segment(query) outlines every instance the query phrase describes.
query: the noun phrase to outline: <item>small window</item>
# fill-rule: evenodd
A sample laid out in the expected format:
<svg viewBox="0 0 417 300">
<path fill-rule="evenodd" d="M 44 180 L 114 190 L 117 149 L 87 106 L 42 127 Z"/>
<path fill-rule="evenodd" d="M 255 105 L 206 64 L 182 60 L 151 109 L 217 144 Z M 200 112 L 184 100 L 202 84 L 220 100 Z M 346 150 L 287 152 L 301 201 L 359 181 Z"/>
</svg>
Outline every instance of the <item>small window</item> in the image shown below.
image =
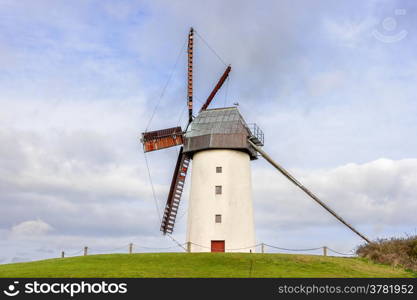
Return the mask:
<svg viewBox="0 0 417 300">
<path fill-rule="evenodd" d="M 218 195 L 222 194 L 222 186 L 215 186 L 215 194 Z"/>
<path fill-rule="evenodd" d="M 216 215 L 215 216 L 215 223 L 221 223 L 222 221 L 222 215 L 218 214 Z"/>
<path fill-rule="evenodd" d="M 222 167 L 221 166 L 217 166 L 216 169 L 216 173 L 222 173 Z"/>
</svg>

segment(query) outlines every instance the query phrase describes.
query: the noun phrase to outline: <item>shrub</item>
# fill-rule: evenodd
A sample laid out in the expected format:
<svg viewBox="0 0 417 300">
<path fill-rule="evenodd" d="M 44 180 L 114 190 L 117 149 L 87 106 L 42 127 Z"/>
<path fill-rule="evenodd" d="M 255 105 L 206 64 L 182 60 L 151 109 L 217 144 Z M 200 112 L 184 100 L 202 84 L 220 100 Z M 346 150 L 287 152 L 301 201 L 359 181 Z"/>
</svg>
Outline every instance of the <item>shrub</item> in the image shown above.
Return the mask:
<svg viewBox="0 0 417 300">
<path fill-rule="evenodd" d="M 409 236 L 402 238 L 379 239 L 373 242 L 359 246 L 356 252 L 358 256 L 367 258 L 378 263 L 389 264 L 393 266 L 400 266 L 417 272 L 417 235 L 413 236 Z"/>
</svg>

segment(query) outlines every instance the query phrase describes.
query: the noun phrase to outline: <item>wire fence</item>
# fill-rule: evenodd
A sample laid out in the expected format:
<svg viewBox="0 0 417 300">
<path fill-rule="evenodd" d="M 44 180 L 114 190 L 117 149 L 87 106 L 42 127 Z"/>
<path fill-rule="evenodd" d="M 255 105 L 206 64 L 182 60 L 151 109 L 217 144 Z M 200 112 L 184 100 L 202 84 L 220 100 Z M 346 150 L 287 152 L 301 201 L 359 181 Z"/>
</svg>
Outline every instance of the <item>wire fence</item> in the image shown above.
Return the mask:
<svg viewBox="0 0 417 300">
<path fill-rule="evenodd" d="M 73 252 L 61 251 L 61 258 L 67 257 L 84 256 L 95 254 L 111 254 L 126 253 L 130 254 L 139 253 L 174 252 L 213 252 L 213 250 L 218 250 L 215 252 L 235 252 L 258 253 L 266 254 L 267 253 L 289 253 L 293 252 L 316 255 L 331 256 L 335 254 L 332 256 L 352 257 L 356 256 L 355 252 L 353 249 L 347 252 L 338 251 L 325 246 L 310 248 L 288 248 L 272 245 L 265 243 L 261 243 L 245 247 L 236 248 L 214 249 L 211 246 L 198 244 L 193 242 L 187 242 L 182 244 L 176 241 L 175 245 L 168 247 L 153 247 L 140 245 L 133 243 L 126 244 L 122 246 L 108 249 L 104 249 L 86 246 L 80 250 Z"/>
</svg>

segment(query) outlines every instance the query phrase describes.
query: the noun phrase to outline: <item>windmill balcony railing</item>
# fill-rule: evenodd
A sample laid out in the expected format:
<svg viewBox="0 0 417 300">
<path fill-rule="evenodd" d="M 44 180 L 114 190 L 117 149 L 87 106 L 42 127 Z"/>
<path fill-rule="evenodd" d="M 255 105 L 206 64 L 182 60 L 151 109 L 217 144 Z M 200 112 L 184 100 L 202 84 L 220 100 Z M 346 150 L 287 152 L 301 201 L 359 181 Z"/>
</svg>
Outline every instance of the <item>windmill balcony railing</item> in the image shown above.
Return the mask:
<svg viewBox="0 0 417 300">
<path fill-rule="evenodd" d="M 256 123 L 248 123 L 247 126 L 251 133 L 251 135 L 249 138 L 253 143 L 259 146 L 263 146 L 264 144 L 264 134 L 263 132 Z"/>
</svg>

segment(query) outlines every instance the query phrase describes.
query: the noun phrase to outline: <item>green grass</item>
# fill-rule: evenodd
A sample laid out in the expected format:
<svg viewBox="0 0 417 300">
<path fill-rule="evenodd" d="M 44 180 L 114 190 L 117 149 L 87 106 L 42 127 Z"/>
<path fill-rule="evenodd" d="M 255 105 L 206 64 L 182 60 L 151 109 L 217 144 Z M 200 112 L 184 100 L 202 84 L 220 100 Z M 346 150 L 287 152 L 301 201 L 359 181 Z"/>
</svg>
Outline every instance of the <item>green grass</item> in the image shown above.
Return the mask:
<svg viewBox="0 0 417 300">
<path fill-rule="evenodd" d="M 402 269 L 374 263 L 362 258 L 327 257 L 310 255 L 221 253 L 147 253 L 143 254 L 128 254 L 94 255 L 83 257 L 76 257 L 60 259 L 53 259 L 24 263 L 0 265 L 0 277 L 102 277 L 106 278 L 115 277 L 276 277 L 416 277 L 413 273 Z"/>
</svg>

